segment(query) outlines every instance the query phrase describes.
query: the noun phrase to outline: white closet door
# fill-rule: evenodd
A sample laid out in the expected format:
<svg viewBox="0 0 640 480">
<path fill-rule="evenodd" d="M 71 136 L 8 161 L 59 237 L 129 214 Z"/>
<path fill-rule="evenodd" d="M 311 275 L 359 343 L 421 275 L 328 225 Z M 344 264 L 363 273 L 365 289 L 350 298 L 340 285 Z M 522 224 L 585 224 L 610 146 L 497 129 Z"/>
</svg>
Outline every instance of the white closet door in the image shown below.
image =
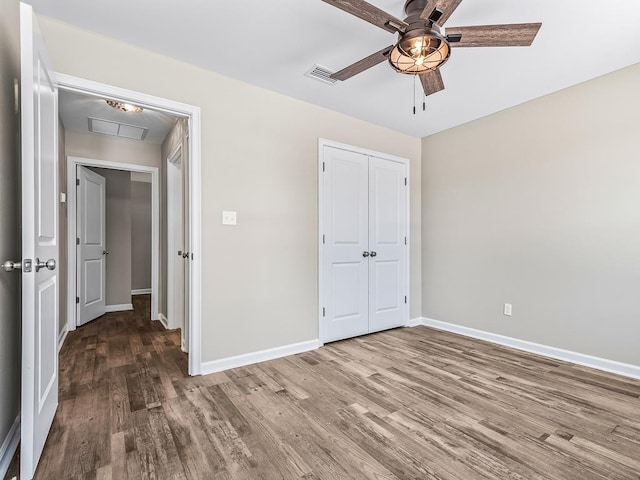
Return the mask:
<svg viewBox="0 0 640 480">
<path fill-rule="evenodd" d="M 407 189 L 405 185 L 406 167 L 401 163 L 369 156 L 369 248 L 370 252 L 369 265 L 369 331 L 374 332 L 404 325 L 406 321 L 407 274 L 405 237 L 407 230 Z"/>
<path fill-rule="evenodd" d="M 324 341 L 331 341 L 369 333 L 368 317 L 368 278 L 369 258 L 362 255 L 368 251 L 368 157 L 365 155 L 325 146 L 324 155 L 325 171 L 323 175 L 324 205 L 324 298 Z"/>
</svg>

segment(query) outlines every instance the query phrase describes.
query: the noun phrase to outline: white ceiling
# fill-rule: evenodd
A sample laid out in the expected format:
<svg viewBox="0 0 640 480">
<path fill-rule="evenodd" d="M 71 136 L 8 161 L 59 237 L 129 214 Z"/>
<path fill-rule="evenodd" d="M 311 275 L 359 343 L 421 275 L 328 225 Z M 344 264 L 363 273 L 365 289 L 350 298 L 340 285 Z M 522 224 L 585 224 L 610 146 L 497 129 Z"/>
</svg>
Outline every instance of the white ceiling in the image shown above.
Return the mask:
<svg viewBox="0 0 640 480">
<path fill-rule="evenodd" d="M 66 91 L 59 91 L 59 113 L 64 126 L 65 130 L 83 133 L 89 133 L 89 118 L 104 120 L 146 128 L 148 131 L 143 141 L 147 143 L 161 144 L 175 123 L 177 118 L 164 113 L 146 109 L 138 113 L 127 113 L 113 108 L 106 104 L 105 100 L 97 97 L 89 96 Z"/>
<path fill-rule="evenodd" d="M 393 35 L 318 0 L 215 0 L 135 0 L 28 0 L 39 13 L 272 90 L 418 137 L 429 135 L 630 65 L 640 62 L 640 0 L 621 0 L 606 2 L 586 0 L 464 0 L 446 24 L 452 26 L 509 23 L 542 22 L 542 27 L 532 47 L 490 48 L 455 48 L 449 61 L 442 69 L 446 90 L 427 98 L 427 111 L 412 115 L 413 77 L 396 74 L 385 62 L 345 82 L 330 86 L 302 76 L 315 63 L 338 70 L 394 42 Z M 402 19 L 403 0 L 371 0 L 373 4 Z"/>
</svg>

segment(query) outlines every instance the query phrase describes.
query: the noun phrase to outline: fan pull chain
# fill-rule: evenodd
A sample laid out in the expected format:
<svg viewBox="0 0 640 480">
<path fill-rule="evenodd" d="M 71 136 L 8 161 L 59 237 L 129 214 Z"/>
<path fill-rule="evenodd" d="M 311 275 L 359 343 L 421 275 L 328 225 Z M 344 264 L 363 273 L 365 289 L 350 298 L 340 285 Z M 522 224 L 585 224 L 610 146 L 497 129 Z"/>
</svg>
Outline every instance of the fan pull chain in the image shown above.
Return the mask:
<svg viewBox="0 0 640 480">
<path fill-rule="evenodd" d="M 423 89 L 423 111 L 426 111 L 426 94 Z"/>
<path fill-rule="evenodd" d="M 414 75 L 413 95 L 413 114 L 416 115 L 416 88 L 417 76 Z"/>
</svg>

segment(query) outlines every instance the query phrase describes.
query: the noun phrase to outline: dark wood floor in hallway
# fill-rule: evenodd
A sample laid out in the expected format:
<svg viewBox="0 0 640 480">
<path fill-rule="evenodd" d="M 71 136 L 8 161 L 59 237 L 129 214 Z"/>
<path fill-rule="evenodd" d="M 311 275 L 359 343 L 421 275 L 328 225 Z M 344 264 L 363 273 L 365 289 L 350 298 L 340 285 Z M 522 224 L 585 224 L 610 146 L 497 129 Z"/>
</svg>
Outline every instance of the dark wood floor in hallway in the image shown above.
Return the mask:
<svg viewBox="0 0 640 480">
<path fill-rule="evenodd" d="M 207 376 L 187 377 L 187 357 L 180 349 L 180 335 L 149 320 L 149 297 L 138 296 L 134 298 L 135 311 L 109 314 L 71 333 L 62 349 L 60 364 L 60 406 L 35 478 L 40 479 L 421 479 L 456 480 L 479 479 L 640 479 L 640 382 L 423 327 L 399 329 L 334 343 L 315 351 Z"/>
</svg>

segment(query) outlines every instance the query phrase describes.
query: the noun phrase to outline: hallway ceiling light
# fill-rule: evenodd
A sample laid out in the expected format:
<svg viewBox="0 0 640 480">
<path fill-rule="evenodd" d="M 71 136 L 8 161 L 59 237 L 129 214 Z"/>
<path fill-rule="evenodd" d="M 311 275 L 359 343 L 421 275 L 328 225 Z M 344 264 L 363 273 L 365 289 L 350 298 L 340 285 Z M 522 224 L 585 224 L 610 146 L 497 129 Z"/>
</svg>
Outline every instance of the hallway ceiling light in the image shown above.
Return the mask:
<svg viewBox="0 0 640 480">
<path fill-rule="evenodd" d="M 139 113 L 143 111 L 143 108 L 132 104 L 114 101 L 112 100 L 105 100 L 108 105 L 116 109 L 129 113 Z"/>
</svg>

